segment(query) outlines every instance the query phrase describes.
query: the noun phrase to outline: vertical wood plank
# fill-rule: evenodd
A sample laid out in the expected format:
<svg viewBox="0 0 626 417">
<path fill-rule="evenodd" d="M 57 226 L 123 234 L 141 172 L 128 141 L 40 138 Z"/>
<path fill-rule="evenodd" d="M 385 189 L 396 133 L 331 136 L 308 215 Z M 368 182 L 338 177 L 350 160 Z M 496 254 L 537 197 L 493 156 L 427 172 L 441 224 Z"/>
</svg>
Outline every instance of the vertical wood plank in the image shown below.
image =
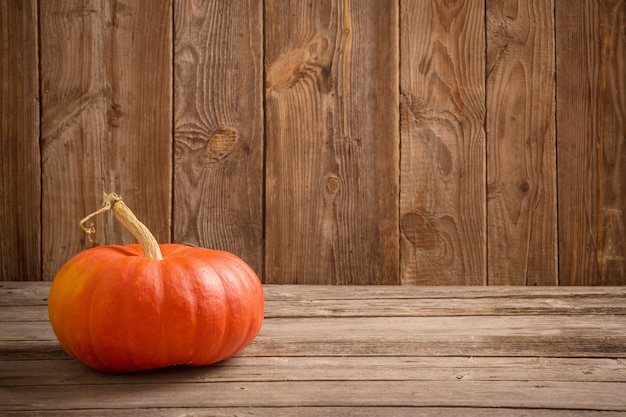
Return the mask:
<svg viewBox="0 0 626 417">
<path fill-rule="evenodd" d="M 174 238 L 176 242 L 230 251 L 241 257 L 261 276 L 263 261 L 263 63 L 262 2 L 253 0 L 220 1 L 215 0 L 206 2 L 176 1 L 175 6 L 175 137 Z"/>
<path fill-rule="evenodd" d="M 399 155 L 398 108 L 398 9 L 396 1 L 362 0 L 291 1 L 267 0 L 265 9 L 267 182 L 266 187 L 266 281 L 274 283 L 341 284 L 395 284 L 399 283 L 398 214 L 398 161 Z"/>
<path fill-rule="evenodd" d="M 61 0 L 41 1 L 42 137 L 42 171 L 43 277 L 51 280 L 61 264 L 88 245 L 77 222 L 100 205 L 103 192 L 117 191 L 160 241 L 170 240 L 172 156 L 172 87 L 172 5 L 170 1 L 154 2 L 147 0 L 122 3 L 111 0 L 95 0 L 80 2 L 68 2 Z M 96 220 L 98 243 L 130 243 L 134 238 L 108 215 Z"/>
<path fill-rule="evenodd" d="M 0 280 L 39 280 L 41 276 L 41 256 L 40 205 L 41 199 L 39 133 L 39 106 L 37 8 L 37 0 L 25 0 L 20 2 L 12 1 L 0 1 L 0 113 L 0 144 L 1 148 L 0 167 Z"/>
<path fill-rule="evenodd" d="M 484 31 L 484 3 L 480 1 L 452 2 L 421 2 L 402 0 L 401 5 L 401 50 L 400 77 L 401 147 L 401 275 L 403 284 L 483 284 L 486 280 L 486 261 L 485 134 L 484 129 L 485 108 Z"/>
<path fill-rule="evenodd" d="M 554 19 L 554 5 L 552 1 L 538 0 L 488 0 L 487 5 L 487 139 L 488 279 L 489 285 L 557 285 L 558 279 L 556 192 Z"/>
<path fill-rule="evenodd" d="M 626 0 L 601 0 L 575 2 L 556 2 L 557 103 L 559 220 L 560 283 L 566 285 L 626 285 L 626 76 Z"/>
</svg>

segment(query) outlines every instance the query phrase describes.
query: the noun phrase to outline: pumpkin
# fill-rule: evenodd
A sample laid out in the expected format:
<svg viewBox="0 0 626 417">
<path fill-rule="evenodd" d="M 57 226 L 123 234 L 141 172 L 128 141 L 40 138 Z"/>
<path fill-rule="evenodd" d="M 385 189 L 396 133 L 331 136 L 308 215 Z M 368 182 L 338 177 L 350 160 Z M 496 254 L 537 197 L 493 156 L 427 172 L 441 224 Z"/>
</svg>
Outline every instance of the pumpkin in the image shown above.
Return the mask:
<svg viewBox="0 0 626 417">
<path fill-rule="evenodd" d="M 105 194 L 103 208 L 81 220 L 81 226 L 89 233 L 93 233 L 95 228 L 83 226 L 95 215 L 108 210 L 135 236 L 139 243 L 125 246 L 113 245 L 98 246 L 82 251 L 69 260 L 58 272 L 51 286 L 48 301 L 49 319 L 58 340 L 68 354 L 90 367 L 103 372 L 134 372 L 182 364 L 196 366 L 207 365 L 236 355 L 254 339 L 261 328 L 264 312 L 263 290 L 259 279 L 255 273 L 242 259 L 228 252 L 175 244 L 158 244 L 146 226 L 139 221 L 117 194 Z"/>
</svg>

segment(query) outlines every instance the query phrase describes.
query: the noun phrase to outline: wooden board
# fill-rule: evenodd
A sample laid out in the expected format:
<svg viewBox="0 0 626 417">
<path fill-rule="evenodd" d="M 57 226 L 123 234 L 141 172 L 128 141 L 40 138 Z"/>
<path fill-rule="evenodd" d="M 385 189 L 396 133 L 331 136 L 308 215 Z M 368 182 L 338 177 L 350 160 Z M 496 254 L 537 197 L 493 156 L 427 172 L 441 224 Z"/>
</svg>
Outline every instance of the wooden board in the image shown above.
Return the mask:
<svg viewBox="0 0 626 417">
<path fill-rule="evenodd" d="M 606 303 L 606 295 L 588 295 L 577 297 L 564 297 L 556 294 L 525 298 L 516 298 L 512 300 L 507 296 L 491 298 L 489 303 L 469 297 L 456 299 L 452 305 L 443 306 L 440 298 L 391 297 L 388 293 L 390 289 L 386 288 L 381 292 L 381 298 L 353 299 L 345 300 L 312 298 L 289 300 L 267 300 L 266 305 L 272 313 L 268 313 L 267 318 L 286 317 L 298 318 L 304 315 L 318 317 L 386 317 L 426 317 L 434 315 L 477 316 L 504 315 L 531 315 L 540 312 L 544 315 L 586 315 L 593 314 L 626 315 L 626 296 L 621 297 L 625 304 L 621 306 Z M 0 312 L 0 320 L 9 321 L 42 321 L 47 319 L 47 310 L 33 310 L 31 305 L 19 305 L 17 306 L 4 306 Z M 360 305 L 365 301 L 370 309 L 364 313 Z M 391 299 L 395 303 L 390 306 Z"/>
<path fill-rule="evenodd" d="M 160 240 L 228 250 L 242 257 L 268 283 L 451 285 L 625 285 L 626 277 L 626 203 L 624 188 L 626 151 L 625 0 L 562 2 L 535 0 L 469 0 L 461 2 L 394 0 L 269 0 L 129 2 L 110 0 L 4 1 L 0 7 L 1 75 L 0 103 L 0 280 L 51 280 L 61 265 L 77 252 L 92 245 L 76 223 L 100 206 L 103 192 L 117 191 Z M 133 238 L 107 214 L 96 219 L 96 244 L 133 242 Z"/>
<path fill-rule="evenodd" d="M 623 333 L 626 317 L 622 315 L 589 316 L 585 315 L 565 315 L 547 317 L 524 315 L 511 316 L 407 317 L 324 317 L 267 318 L 256 341 L 243 352 L 242 356 L 432 356 L 452 356 L 460 354 L 471 356 L 500 356 L 521 357 L 525 356 L 588 357 L 623 357 L 626 338 Z M 57 359 L 62 357 L 52 330 L 47 322 L 5 322 L 3 326 L 4 334 L 0 336 L 0 340 L 11 346 L 12 341 L 21 340 L 29 344 L 31 348 L 19 350 L 14 347 L 0 353 L 0 360 L 30 359 L 29 351 L 42 349 L 48 359 Z"/>
<path fill-rule="evenodd" d="M 39 64 L 38 39 L 37 0 L 26 0 L 19 2 L 1 2 L 0 7 L 0 43 L 2 50 L 0 57 L 0 145 L 1 152 L 0 166 L 0 280 L 41 280 L 41 217 L 40 210 L 41 202 L 39 136 L 39 78 L 37 70 Z"/>
<path fill-rule="evenodd" d="M 487 115 L 486 119 L 487 139 L 487 153 L 488 283 L 494 285 L 556 285 L 558 281 L 556 194 L 555 98 L 554 47 L 554 5 L 552 1 L 538 0 L 502 1 L 492 0 L 487 2 Z"/>
<path fill-rule="evenodd" d="M 175 367 L 135 374 L 105 374 L 91 371 L 63 353 L 44 315 L 49 283 L 13 283 L 0 283 L 0 413 L 4 416 L 111 416 L 123 414 L 145 417 L 180 415 L 199 416 L 363 416 L 469 416 L 612 417 L 626 413 L 626 337 L 626 288 L 451 287 L 339 286 L 266 285 L 266 319 L 258 338 L 239 355 L 208 367 Z M 20 309 L 30 309 L 23 317 L 15 313 Z"/>
<path fill-rule="evenodd" d="M 175 18 L 175 115 L 174 228 L 174 242 L 230 251 L 243 258 L 261 276 L 263 268 L 263 120 L 262 2 L 250 0 L 211 2 L 177 1 L 174 8 Z"/>
<path fill-rule="evenodd" d="M 186 368 L 182 371 L 176 367 L 137 374 L 115 376 L 91 372 L 75 360 L 2 361 L 0 386 L 29 386 L 35 378 L 40 385 L 113 384 L 136 383 L 147 384 L 154 383 L 156 378 L 162 383 L 199 383 L 248 381 L 252 382 L 275 381 L 306 381 L 310 380 L 349 381 L 376 380 L 399 381 L 498 381 L 503 382 L 525 378 L 537 382 L 545 382 L 563 379 L 573 382 L 626 382 L 626 374 L 623 361 L 613 359 L 581 358 L 568 359 L 558 358 L 519 358 L 449 357 L 444 360 L 436 357 L 367 357 L 367 367 L 363 368 L 363 357 L 251 357 L 240 356 L 208 367 Z"/>
<path fill-rule="evenodd" d="M 400 215 L 401 243 L 401 279 L 403 284 L 484 284 L 486 280 L 485 136 L 484 126 L 485 108 L 485 73 L 483 56 L 485 51 L 484 18 L 484 3 L 479 1 L 455 2 L 424 2 L 402 1 L 401 6 L 400 48 L 401 52 L 400 73 L 401 145 Z"/>
<path fill-rule="evenodd" d="M 77 252 L 89 245 L 77 222 L 86 215 L 98 209 L 101 205 L 103 192 L 117 192 L 156 236 L 158 241 L 170 241 L 172 157 L 171 127 L 172 87 L 172 9 L 170 1 L 159 2 L 141 1 L 123 4 L 104 0 L 81 3 L 52 0 L 40 3 L 41 29 L 42 153 L 42 225 L 43 279 L 52 279 L 61 265 Z M 135 239 L 108 215 L 96 220 L 97 243 L 130 243 Z"/>
<path fill-rule="evenodd" d="M 265 5 L 266 117 L 266 251 L 265 280 L 269 283 L 364 284 L 390 284 L 399 282 L 398 235 L 398 169 L 399 147 L 398 118 L 398 2 L 367 0 L 357 2 L 331 0 L 308 3 L 293 1 L 267 1 Z"/>
<path fill-rule="evenodd" d="M 179 383 L 175 384 L 133 384 L 133 390 L 129 392 L 126 386 L 119 384 L 87 384 L 71 386 L 72 395 L 68 397 L 68 387 L 51 385 L 44 390 L 37 386 L 12 387 L 4 388 L 3 409 L 9 411 L 29 409 L 39 410 L 54 409 L 81 410 L 108 407 L 111 412 L 145 408 L 146 404 L 158 409 L 181 408 L 192 404 L 196 407 L 234 407 L 243 403 L 250 407 L 269 408 L 264 415 L 274 415 L 268 411 L 285 407 L 316 407 L 322 402 L 331 407 L 444 407 L 471 408 L 486 405 L 496 408 L 562 408 L 565 395 L 571 409 L 586 410 L 594 408 L 619 411 L 626 409 L 626 398 L 623 394 L 624 383 L 594 382 L 573 383 L 560 381 L 537 384 L 532 381 L 510 381 L 505 384 L 467 381 L 461 384 L 405 380 L 401 381 L 308 381 L 304 382 L 290 381 L 239 382 L 233 383 L 213 382 L 205 385 Z M 584 392 L 586 395 L 572 395 L 572 391 Z"/>
<path fill-rule="evenodd" d="M 560 284 L 565 285 L 624 285 L 626 274 L 626 209 L 626 97 L 626 43 L 624 37 L 624 23 L 626 19 L 626 1 L 603 0 L 594 2 L 556 3 L 556 23 L 557 103 L 559 218 L 559 252 Z"/>
<path fill-rule="evenodd" d="M 245 407 L 204 408 L 200 407 L 188 408 L 163 408 L 158 410 L 150 409 L 120 409 L 116 410 L 106 409 L 72 410 L 52 410 L 43 412 L 31 411 L 24 412 L 14 411 L 7 411 L 3 416 L 10 417 L 40 416 L 45 417 L 91 417 L 116 416 L 124 412 L 132 413 L 134 417 L 178 416 L 193 417 L 239 417 L 243 416 L 268 417 L 378 417 L 383 416 L 406 417 L 415 417 L 416 412 L 429 417 L 526 417 L 530 414 L 534 417 L 615 417 L 624 416 L 622 411 L 575 410 L 571 409 L 563 410 L 535 409 L 531 411 L 522 407 L 490 408 L 474 407 L 470 408 L 448 407 L 382 407 L 378 406 L 366 407 L 324 407 L 316 406 L 304 407 L 300 406 L 275 408 L 243 406 Z"/>
</svg>

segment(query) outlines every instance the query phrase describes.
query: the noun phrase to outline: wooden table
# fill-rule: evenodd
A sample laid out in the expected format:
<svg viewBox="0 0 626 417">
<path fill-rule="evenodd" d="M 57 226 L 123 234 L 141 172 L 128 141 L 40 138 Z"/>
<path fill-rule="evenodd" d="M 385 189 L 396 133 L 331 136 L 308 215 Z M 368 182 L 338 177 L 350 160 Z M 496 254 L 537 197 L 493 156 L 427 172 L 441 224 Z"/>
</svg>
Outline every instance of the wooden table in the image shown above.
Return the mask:
<svg viewBox="0 0 626 417">
<path fill-rule="evenodd" d="M 626 415 L 626 288 L 395 287 L 266 286 L 266 319 L 258 338 L 238 356 L 213 366 L 199 368 L 177 367 L 131 375 L 100 374 L 70 359 L 58 344 L 47 320 L 46 300 L 49 283 L 20 283 L 0 282 L 0 416 L 270 416 L 274 417 L 343 416 L 603 416 Z"/>
</svg>

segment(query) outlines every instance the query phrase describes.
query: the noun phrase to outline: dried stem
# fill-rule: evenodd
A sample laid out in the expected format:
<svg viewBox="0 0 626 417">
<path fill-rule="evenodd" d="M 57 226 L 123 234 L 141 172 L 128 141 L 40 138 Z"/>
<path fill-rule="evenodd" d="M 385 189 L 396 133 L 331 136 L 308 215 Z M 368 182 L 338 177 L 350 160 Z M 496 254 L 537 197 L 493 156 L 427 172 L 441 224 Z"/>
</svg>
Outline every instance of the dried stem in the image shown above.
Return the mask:
<svg viewBox="0 0 626 417">
<path fill-rule="evenodd" d="M 122 200 L 120 196 L 114 193 L 105 194 L 104 195 L 103 207 L 82 219 L 79 224 L 92 241 L 91 235 L 95 232 L 95 228 L 91 220 L 91 218 L 106 211 L 112 211 L 115 217 L 125 228 L 131 232 L 141 247 L 145 257 L 159 260 L 163 259 L 159 245 L 154 236 L 144 224 L 140 222 L 134 214 Z"/>
</svg>

